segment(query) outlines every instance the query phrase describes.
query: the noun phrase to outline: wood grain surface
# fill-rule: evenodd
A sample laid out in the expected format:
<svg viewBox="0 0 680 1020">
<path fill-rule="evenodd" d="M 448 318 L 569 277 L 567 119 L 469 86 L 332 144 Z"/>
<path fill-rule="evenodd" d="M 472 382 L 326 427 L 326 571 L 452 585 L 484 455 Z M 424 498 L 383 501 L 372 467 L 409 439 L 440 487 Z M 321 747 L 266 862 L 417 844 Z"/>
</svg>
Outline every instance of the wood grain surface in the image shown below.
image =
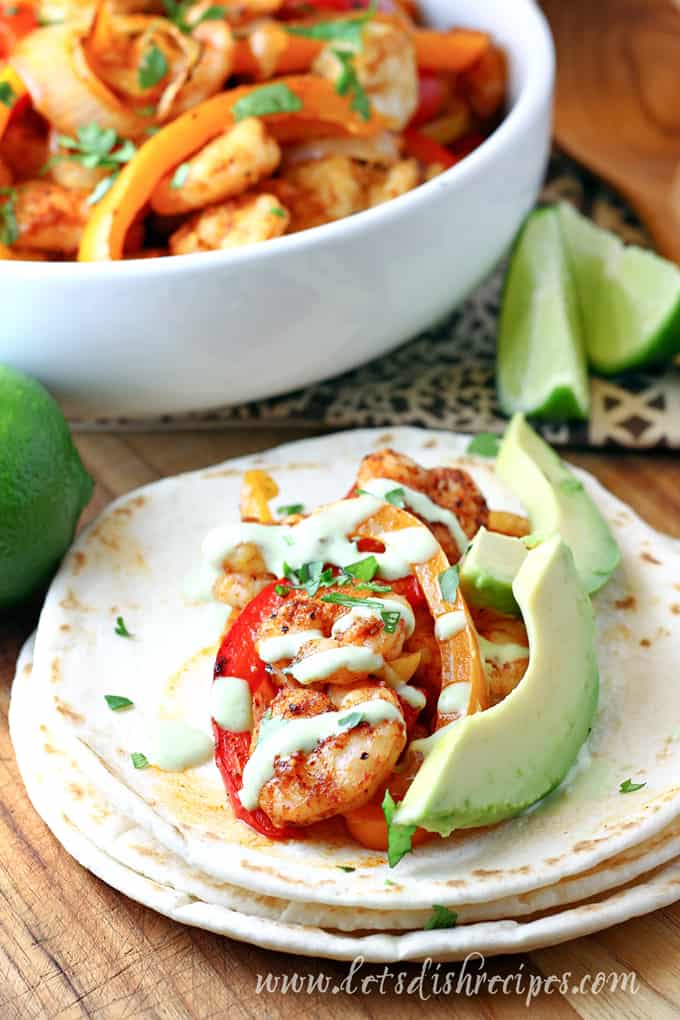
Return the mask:
<svg viewBox="0 0 680 1020">
<path fill-rule="evenodd" d="M 0 668 L 2 711 L 0 742 L 0 1020 L 74 1020 L 88 1016 L 106 1020 L 294 1020 L 311 1017 L 323 1020 L 401 1020 L 412 1017 L 514 1018 L 526 1015 L 526 991 L 518 995 L 482 987 L 478 995 L 433 995 L 425 982 L 423 996 L 395 994 L 392 978 L 379 983 L 384 967 L 365 967 L 354 977 L 355 992 L 257 992 L 257 977 L 271 972 L 273 979 L 327 975 L 337 985 L 348 976 L 349 965 L 271 953 L 176 924 L 136 904 L 88 874 L 69 858 L 33 811 L 21 786 L 7 731 L 6 719 L 11 679 L 19 646 L 36 624 L 38 605 L 0 623 Z M 486 980 L 520 976 L 527 987 L 532 977 L 555 975 L 548 991 L 545 987 L 530 1004 L 537 1017 L 613 1020 L 630 1017 L 663 1020 L 680 1017 L 680 905 L 550 950 L 485 961 Z M 97 481 L 94 499 L 85 516 L 88 520 L 113 498 L 158 477 L 204 466 L 238 454 L 266 448 L 295 435 L 260 431 L 252 433 L 81 435 L 77 440 L 83 459 Z M 570 458 L 590 470 L 651 523 L 680 537 L 680 460 L 663 456 L 582 454 Z M 584 976 L 635 971 L 639 990 L 580 994 L 573 990 Z M 417 979 L 420 965 L 394 965 L 388 969 Z M 367 995 L 360 992 L 361 979 L 375 977 Z M 439 968 L 458 976 L 460 965 Z M 564 995 L 557 981 L 568 973 Z M 467 968 L 474 974 L 479 962 Z"/>
<path fill-rule="evenodd" d="M 675 0 L 541 0 L 551 25 L 557 49 L 557 76 L 555 110 L 555 137 L 567 152 L 616 187 L 625 196 L 646 225 L 660 253 L 680 263 L 680 4 Z"/>
</svg>

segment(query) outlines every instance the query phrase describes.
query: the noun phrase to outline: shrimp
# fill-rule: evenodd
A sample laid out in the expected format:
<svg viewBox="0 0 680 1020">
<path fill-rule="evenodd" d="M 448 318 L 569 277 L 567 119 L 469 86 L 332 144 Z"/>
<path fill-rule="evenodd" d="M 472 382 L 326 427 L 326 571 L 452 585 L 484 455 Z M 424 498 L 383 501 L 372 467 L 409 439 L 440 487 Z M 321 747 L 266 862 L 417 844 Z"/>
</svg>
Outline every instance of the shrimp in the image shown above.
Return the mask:
<svg viewBox="0 0 680 1020">
<path fill-rule="evenodd" d="M 60 145 L 59 140 L 60 134 L 54 129 L 50 130 L 48 146 L 50 155 L 49 165 L 49 179 L 61 187 L 69 190 L 80 189 L 92 191 L 100 181 L 111 174 L 111 169 L 85 166 L 79 161 L 68 158 L 70 153 Z"/>
<path fill-rule="evenodd" d="M 360 168 L 349 157 L 337 155 L 290 167 L 280 178 L 273 180 L 268 184 L 291 213 L 291 231 L 300 231 L 349 216 L 365 208 L 364 183 Z"/>
<path fill-rule="evenodd" d="M 479 609 L 474 612 L 475 625 L 479 635 L 495 645 L 511 644 L 526 648 L 526 657 L 519 657 L 510 661 L 497 661 L 490 657 L 485 658 L 485 667 L 488 678 L 492 703 L 494 704 L 502 700 L 517 686 L 525 674 L 529 659 L 529 653 L 527 633 L 523 621 L 517 617 L 508 616 L 491 609 Z"/>
<path fill-rule="evenodd" d="M 81 235 L 90 213 L 90 207 L 86 204 L 89 192 L 82 190 L 68 190 L 46 180 L 30 180 L 17 187 L 15 215 L 19 232 L 19 244 L 22 249 L 35 250 L 57 255 L 72 255 L 77 251 Z"/>
<path fill-rule="evenodd" d="M 420 182 L 420 170 L 418 162 L 412 159 L 407 159 L 399 162 L 387 170 L 374 170 L 369 181 L 367 197 L 367 206 L 373 207 L 398 197 L 417 187 Z"/>
<path fill-rule="evenodd" d="M 473 480 L 465 471 L 452 467 L 424 468 L 409 457 L 389 449 L 384 449 L 365 456 L 360 465 L 356 483 L 357 488 L 373 478 L 388 478 L 405 485 L 424 494 L 438 505 L 454 512 L 467 536 L 471 539 L 482 525 L 488 525 L 489 513 L 485 499 Z M 451 562 L 456 562 L 461 555 L 447 527 L 442 524 L 424 521 L 434 534 Z"/>
<path fill-rule="evenodd" d="M 259 794 L 259 805 L 276 825 L 292 824 L 307 825 L 356 809 L 369 801 L 390 776 L 406 744 L 406 728 L 403 720 L 392 719 L 376 723 L 363 722 L 339 734 L 326 738 L 310 753 L 301 752 L 275 760 L 273 777 L 264 784 Z M 344 711 L 369 700 L 382 699 L 400 709 L 399 699 L 390 688 L 382 684 L 370 684 L 337 690 L 332 688 L 325 694 L 314 690 L 285 688 L 279 691 L 268 707 L 273 718 L 286 719 L 309 718 L 325 712 Z M 251 749 L 256 748 L 259 724 L 253 734 Z"/>
<path fill-rule="evenodd" d="M 269 175 L 279 166 L 281 151 L 277 143 L 268 133 L 261 120 L 257 118 L 247 118 L 209 143 L 184 164 L 186 172 L 181 184 L 175 183 L 175 173 L 167 175 L 157 186 L 151 198 L 152 209 L 159 214 L 169 215 L 187 212 L 240 195 Z"/>
<path fill-rule="evenodd" d="M 251 543 L 241 543 L 223 564 L 224 574 L 214 583 L 213 594 L 216 600 L 237 609 L 244 608 L 273 580 L 273 576 L 267 573 L 267 568 L 256 546 Z"/>
<path fill-rule="evenodd" d="M 371 22 L 364 27 L 362 48 L 352 58 L 359 82 L 375 110 L 382 115 L 391 130 L 401 131 L 411 119 L 417 108 L 419 94 L 418 75 L 414 45 L 408 32 L 397 23 Z M 334 44 L 324 49 L 314 63 L 313 70 L 336 83 L 344 72 L 343 63 L 335 53 L 343 48 L 342 43 Z"/>
<path fill-rule="evenodd" d="M 276 238 L 284 234 L 290 219 L 288 212 L 274 195 L 266 193 L 257 195 L 245 195 L 207 208 L 191 217 L 171 236 L 169 244 L 171 254 L 175 255 L 229 249 Z"/>
</svg>

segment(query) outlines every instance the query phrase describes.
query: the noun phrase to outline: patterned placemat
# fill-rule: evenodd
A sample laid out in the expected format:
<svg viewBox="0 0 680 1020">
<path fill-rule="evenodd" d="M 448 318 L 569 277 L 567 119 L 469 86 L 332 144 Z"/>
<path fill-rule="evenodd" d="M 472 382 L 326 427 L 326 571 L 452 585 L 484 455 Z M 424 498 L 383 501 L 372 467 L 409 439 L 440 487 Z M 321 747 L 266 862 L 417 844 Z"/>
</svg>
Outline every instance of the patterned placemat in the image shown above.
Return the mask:
<svg viewBox="0 0 680 1020">
<path fill-rule="evenodd" d="M 76 428 L 129 430 L 139 428 L 165 430 L 271 426 L 339 429 L 353 427 L 416 425 L 474 433 L 481 431 L 502 432 L 506 423 L 498 406 L 495 390 L 495 349 L 500 295 L 505 269 L 504 264 L 444 323 L 425 332 L 392 353 L 344 375 L 280 397 L 207 412 L 158 418 L 141 422 L 123 419 L 73 422 Z M 674 366 L 663 372 L 630 374 L 617 379 L 592 379 L 592 412 L 590 422 L 541 427 L 552 443 L 596 447 L 612 445 L 641 449 L 657 447 L 680 448 L 680 368 Z M 627 241 L 647 246 L 649 241 L 639 222 L 618 196 L 601 181 L 561 153 L 552 156 L 542 197 L 543 201 L 569 200 L 596 222 L 612 230 Z"/>
</svg>

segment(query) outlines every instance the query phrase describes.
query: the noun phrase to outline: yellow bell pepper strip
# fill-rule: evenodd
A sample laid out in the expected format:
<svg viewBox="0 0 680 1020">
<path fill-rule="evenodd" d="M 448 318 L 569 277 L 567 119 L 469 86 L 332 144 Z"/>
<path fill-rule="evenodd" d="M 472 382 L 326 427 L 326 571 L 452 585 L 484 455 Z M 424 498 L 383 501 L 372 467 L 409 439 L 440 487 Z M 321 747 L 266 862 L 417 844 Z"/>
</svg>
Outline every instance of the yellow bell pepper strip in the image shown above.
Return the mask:
<svg viewBox="0 0 680 1020">
<path fill-rule="evenodd" d="M 7 65 L 0 70 L 0 139 L 2 138 L 14 108 L 19 100 L 26 95 L 27 90 L 21 78 L 11 66 Z"/>
<path fill-rule="evenodd" d="M 213 97 L 172 121 L 141 146 L 104 197 L 95 207 L 82 236 L 78 259 L 83 262 L 121 260 L 127 230 L 149 199 L 159 181 L 177 166 L 238 121 L 233 112 L 236 104 L 260 90 L 273 87 L 258 84 L 238 87 Z M 305 125 L 323 123 L 331 133 L 371 137 L 384 129 L 384 120 L 374 113 L 367 121 L 351 108 L 352 98 L 338 95 L 332 83 L 321 77 L 300 76 L 278 79 L 275 84 L 290 90 L 299 102 L 299 108 L 294 111 L 260 114 L 275 135 L 279 124 L 289 138 L 291 134 L 291 124 L 299 125 L 304 138 Z"/>
<path fill-rule="evenodd" d="M 442 594 L 439 578 L 450 566 L 445 554 L 440 547 L 434 556 L 423 563 L 412 564 L 412 569 L 419 582 L 431 613 L 435 621 L 441 616 L 454 611 L 462 612 L 465 617 L 465 627 L 451 638 L 438 641 L 441 658 L 441 685 L 443 689 L 451 684 L 465 682 L 471 685 L 468 707 L 468 714 L 490 708 L 491 701 L 488 680 L 480 652 L 476 629 L 459 587 L 453 604 L 446 600 Z M 387 504 L 357 528 L 357 534 L 364 538 L 371 538 L 379 541 L 382 534 L 406 528 L 423 527 L 422 523 L 405 510 Z"/>
<path fill-rule="evenodd" d="M 251 470 L 244 473 L 240 497 L 240 505 L 241 519 L 245 521 L 253 521 L 265 524 L 271 524 L 273 519 L 269 505 L 269 501 L 279 494 L 279 488 L 273 478 L 266 472 L 259 470 Z"/>
</svg>

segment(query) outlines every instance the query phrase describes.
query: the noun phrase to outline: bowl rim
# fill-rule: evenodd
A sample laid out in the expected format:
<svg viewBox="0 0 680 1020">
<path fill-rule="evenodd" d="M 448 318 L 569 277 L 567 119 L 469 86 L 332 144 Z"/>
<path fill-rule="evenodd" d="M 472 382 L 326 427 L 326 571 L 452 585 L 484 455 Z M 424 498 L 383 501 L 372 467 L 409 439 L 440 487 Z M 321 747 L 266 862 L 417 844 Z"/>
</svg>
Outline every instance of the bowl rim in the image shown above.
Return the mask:
<svg viewBox="0 0 680 1020">
<path fill-rule="evenodd" d="M 227 250 L 172 256 L 93 262 L 50 262 L 11 260 L 0 261 L 5 278 L 12 276 L 25 280 L 65 278 L 73 282 L 110 275 L 112 280 L 166 276 L 202 269 L 207 272 L 234 268 L 259 260 L 281 258 L 306 249 L 310 251 L 335 239 L 348 238 L 363 230 L 378 229 L 410 211 L 416 212 L 423 204 L 444 196 L 457 187 L 462 187 L 471 176 L 482 173 L 495 163 L 515 136 L 532 121 L 552 92 L 555 72 L 555 55 L 553 42 L 546 18 L 534 0 L 514 0 L 513 20 L 518 24 L 517 36 L 527 55 L 526 79 L 514 103 L 502 121 L 488 138 L 462 161 L 438 176 L 407 193 L 376 207 L 343 219 L 257 244 Z M 508 0 L 490 0 L 496 6 L 502 7 Z"/>
</svg>

